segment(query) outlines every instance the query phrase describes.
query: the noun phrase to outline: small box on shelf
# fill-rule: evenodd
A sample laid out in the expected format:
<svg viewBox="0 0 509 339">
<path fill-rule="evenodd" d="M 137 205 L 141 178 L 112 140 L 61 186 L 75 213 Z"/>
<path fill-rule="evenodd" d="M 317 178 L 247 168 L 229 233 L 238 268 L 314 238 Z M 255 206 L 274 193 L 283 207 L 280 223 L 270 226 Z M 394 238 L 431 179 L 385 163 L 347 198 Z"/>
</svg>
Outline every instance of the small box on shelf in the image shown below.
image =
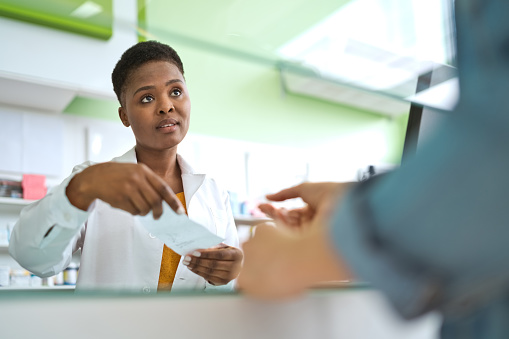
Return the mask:
<svg viewBox="0 0 509 339">
<path fill-rule="evenodd" d="M 46 183 L 46 178 L 44 175 L 28 174 L 24 174 L 22 178 L 22 182 L 21 183 L 23 191 L 23 198 L 29 200 L 35 200 L 43 198 L 46 194 L 47 190 Z"/>
<path fill-rule="evenodd" d="M 11 180 L 7 179 L 1 179 L 0 177 L 0 197 L 15 198 L 22 198 L 22 186 L 20 181 Z"/>
<path fill-rule="evenodd" d="M 30 274 L 31 273 L 26 270 L 22 269 L 11 269 L 10 276 L 10 286 L 22 287 L 26 287 L 30 286 L 31 280 Z"/>
</svg>

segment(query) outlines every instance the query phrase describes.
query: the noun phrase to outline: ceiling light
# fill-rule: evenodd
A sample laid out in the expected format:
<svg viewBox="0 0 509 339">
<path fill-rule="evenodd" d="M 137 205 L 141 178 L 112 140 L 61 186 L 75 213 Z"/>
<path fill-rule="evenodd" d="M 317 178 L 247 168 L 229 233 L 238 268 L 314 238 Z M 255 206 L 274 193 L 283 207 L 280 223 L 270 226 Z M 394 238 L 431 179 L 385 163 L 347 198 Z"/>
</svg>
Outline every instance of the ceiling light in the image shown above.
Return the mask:
<svg viewBox="0 0 509 339">
<path fill-rule="evenodd" d="M 102 12 L 103 10 L 102 6 L 92 1 L 85 1 L 85 2 L 74 10 L 70 15 L 75 17 L 82 18 L 88 18 L 98 14 Z"/>
</svg>

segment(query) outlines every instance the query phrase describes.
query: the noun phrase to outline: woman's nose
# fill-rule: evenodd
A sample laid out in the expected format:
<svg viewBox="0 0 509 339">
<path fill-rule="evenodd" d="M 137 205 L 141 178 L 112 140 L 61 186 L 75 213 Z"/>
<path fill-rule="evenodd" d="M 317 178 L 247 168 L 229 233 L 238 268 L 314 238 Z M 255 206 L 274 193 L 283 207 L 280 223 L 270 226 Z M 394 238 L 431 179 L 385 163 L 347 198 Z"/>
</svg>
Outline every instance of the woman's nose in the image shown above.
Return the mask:
<svg viewBox="0 0 509 339">
<path fill-rule="evenodd" d="M 162 101 L 161 104 L 159 111 L 160 114 L 165 114 L 173 111 L 174 110 L 174 106 L 172 101 L 170 99 L 166 99 Z"/>
</svg>

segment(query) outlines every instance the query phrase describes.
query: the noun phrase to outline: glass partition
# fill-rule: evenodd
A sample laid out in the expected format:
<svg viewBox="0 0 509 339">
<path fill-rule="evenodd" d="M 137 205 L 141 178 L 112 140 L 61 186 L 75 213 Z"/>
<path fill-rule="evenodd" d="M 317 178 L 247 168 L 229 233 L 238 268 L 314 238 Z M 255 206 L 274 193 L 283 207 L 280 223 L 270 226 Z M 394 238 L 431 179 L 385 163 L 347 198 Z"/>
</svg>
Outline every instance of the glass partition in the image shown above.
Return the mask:
<svg viewBox="0 0 509 339">
<path fill-rule="evenodd" d="M 312 2 L 301 0 L 228 0 L 212 2 L 208 0 L 171 1 L 163 0 L 98 1 L 46 0 L 20 12 L 21 5 L 31 5 L 31 1 L 0 1 L 1 28 L 15 35 L 0 58 L 0 83 L 5 90 L 0 96 L 0 116 L 13 123 L 1 141 L 8 142 L 16 156 L 24 141 L 16 131 L 38 114 L 24 111 L 4 112 L 4 107 L 37 108 L 46 103 L 44 114 L 51 113 L 54 120 L 66 119 L 57 130 L 60 140 L 52 155 L 67 158 L 56 170 L 66 169 L 51 179 L 55 185 L 68 175 L 73 166 L 85 160 L 107 161 L 118 154 L 118 149 L 132 142 L 132 134 L 118 122 L 118 104 L 111 88 L 110 72 L 123 51 L 139 40 L 158 40 L 174 47 L 183 59 L 186 79 L 193 99 L 193 115 L 190 132 L 180 150 L 190 159 L 227 184 L 235 217 L 249 226 L 248 231 L 238 229 L 242 237 L 250 237 L 255 219 L 245 218 L 244 211 L 266 194 L 302 181 L 356 181 L 358 168 L 376 163 L 399 166 L 410 103 L 448 110 L 454 106 L 458 94 L 455 61 L 453 17 L 449 0 L 319 0 Z M 11 265 L 5 240 L 21 209 L 29 202 L 0 197 L 0 266 Z M 108 110 L 118 126 L 87 125 L 83 139 L 69 138 L 78 128 L 67 129 L 74 114 L 95 118 L 101 115 Z M 25 287 L 33 284 L 44 289 L 40 280 L 19 269 L 16 278 Z M 99 35 L 69 27 L 80 26 L 81 21 L 97 26 L 98 19 L 107 33 Z M 74 275 L 67 286 L 62 275 L 55 290 L 72 292 Z M 425 84 L 417 81 L 439 69 L 441 76 Z M 2 168 L 0 163 L 0 180 L 6 170 L 14 177 L 22 171 Z M 36 49 L 40 64 L 24 58 Z M 43 25 L 37 38 L 27 25 Z M 81 146 L 82 154 L 74 151 L 69 155 L 70 144 Z M 51 138 L 44 138 L 45 128 L 33 149 Z M 275 170 L 266 165 L 286 161 Z M 27 95 L 27 88 L 42 95 Z M 79 254 L 72 258 L 76 265 L 80 260 Z"/>
<path fill-rule="evenodd" d="M 454 66 L 453 17 L 449 1 L 437 0 L 428 1 L 414 0 L 364 0 L 320 1 L 311 5 L 304 1 L 264 1 L 260 2 L 238 1 L 225 1 L 218 4 L 205 1 L 190 1 L 169 4 L 165 1 L 151 1 L 141 2 L 139 35 L 144 39 L 155 39 L 243 59 L 278 69 L 289 84 L 287 88 L 302 93 L 303 89 L 294 83 L 319 79 L 329 84 L 380 94 L 392 98 L 412 102 L 415 98 L 418 77 L 438 67 Z M 334 94 L 309 91 L 305 94 L 334 101 Z M 450 78 L 443 81 L 456 77 L 452 71 Z"/>
</svg>

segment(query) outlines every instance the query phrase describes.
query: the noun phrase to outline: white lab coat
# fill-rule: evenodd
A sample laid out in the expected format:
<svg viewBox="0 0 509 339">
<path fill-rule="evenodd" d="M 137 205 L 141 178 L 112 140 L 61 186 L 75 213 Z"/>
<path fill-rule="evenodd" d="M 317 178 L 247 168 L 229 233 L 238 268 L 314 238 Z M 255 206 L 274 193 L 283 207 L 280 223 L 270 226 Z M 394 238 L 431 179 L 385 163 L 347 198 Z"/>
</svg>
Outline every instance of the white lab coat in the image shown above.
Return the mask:
<svg viewBox="0 0 509 339">
<path fill-rule="evenodd" d="M 100 200 L 96 200 L 86 213 L 70 204 L 64 191 L 73 176 L 94 163 L 87 162 L 74 168 L 73 174 L 42 199 L 24 208 L 10 238 L 9 253 L 26 269 L 42 277 L 55 275 L 67 267 L 71 260 L 73 251 L 81 249 L 80 269 L 76 289 L 123 289 L 146 292 L 155 292 L 157 288 L 163 248 L 163 243 L 151 235 L 130 213 L 114 208 Z M 184 191 L 189 219 L 205 226 L 214 233 L 224 238 L 227 245 L 238 247 L 239 242 L 227 192 L 219 187 L 214 180 L 203 174 L 195 173 L 179 154 L 177 160 L 181 169 Z M 180 260 L 172 289 L 215 290 L 220 289 L 233 290 L 234 281 L 224 286 L 213 286 L 191 271 Z M 137 162 L 134 148 L 122 156 L 111 160 L 116 162 L 131 163 Z M 44 235 L 53 227 L 48 236 Z"/>
</svg>

